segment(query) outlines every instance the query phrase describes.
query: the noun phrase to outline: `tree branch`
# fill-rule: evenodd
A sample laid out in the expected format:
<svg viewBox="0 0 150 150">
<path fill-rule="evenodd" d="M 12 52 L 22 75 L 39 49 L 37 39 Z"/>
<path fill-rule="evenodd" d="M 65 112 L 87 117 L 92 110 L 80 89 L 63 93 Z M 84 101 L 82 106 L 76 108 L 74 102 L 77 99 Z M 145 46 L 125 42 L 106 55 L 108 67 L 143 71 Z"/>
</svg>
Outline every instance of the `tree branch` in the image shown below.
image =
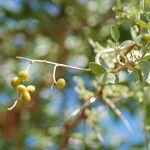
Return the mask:
<svg viewBox="0 0 150 150">
<path fill-rule="evenodd" d="M 33 63 L 44 63 L 54 65 L 58 67 L 70 68 L 71 69 L 82 71 L 90 71 L 90 69 L 86 69 L 72 66 L 67 65 L 54 62 L 45 60 L 32 59 L 18 56 L 16 58 L 25 60 L 29 61 Z"/>
</svg>

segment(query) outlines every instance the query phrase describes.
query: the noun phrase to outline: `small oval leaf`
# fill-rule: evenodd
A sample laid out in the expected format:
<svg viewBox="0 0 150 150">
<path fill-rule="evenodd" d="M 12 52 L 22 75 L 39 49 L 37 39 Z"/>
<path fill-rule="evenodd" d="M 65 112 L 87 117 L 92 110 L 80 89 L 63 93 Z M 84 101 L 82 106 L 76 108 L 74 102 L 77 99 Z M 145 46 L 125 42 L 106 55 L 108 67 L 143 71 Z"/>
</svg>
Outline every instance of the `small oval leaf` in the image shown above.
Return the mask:
<svg viewBox="0 0 150 150">
<path fill-rule="evenodd" d="M 120 36 L 120 34 L 117 26 L 113 25 L 112 24 L 110 32 L 112 37 L 115 42 L 117 42 L 119 40 Z"/>
<path fill-rule="evenodd" d="M 99 75 L 104 73 L 105 71 L 106 73 L 106 69 L 102 66 L 98 64 L 97 64 L 94 62 L 90 62 L 89 65 L 90 70 L 95 74 Z"/>
</svg>

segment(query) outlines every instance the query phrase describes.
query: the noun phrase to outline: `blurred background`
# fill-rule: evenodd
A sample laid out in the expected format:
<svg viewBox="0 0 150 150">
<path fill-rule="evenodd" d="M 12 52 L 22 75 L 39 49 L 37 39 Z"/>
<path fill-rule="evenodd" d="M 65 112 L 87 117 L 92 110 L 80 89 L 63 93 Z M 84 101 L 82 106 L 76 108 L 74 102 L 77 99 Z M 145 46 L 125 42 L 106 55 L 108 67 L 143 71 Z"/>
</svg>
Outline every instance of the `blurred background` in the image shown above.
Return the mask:
<svg viewBox="0 0 150 150">
<path fill-rule="evenodd" d="M 29 80 L 24 84 L 33 84 L 36 88 L 36 92 L 32 96 L 32 101 L 28 104 L 24 104 L 21 100 L 16 108 L 11 111 L 7 111 L 7 107 L 12 105 L 17 94 L 10 84 L 11 79 L 21 71 L 25 69 L 28 63 L 22 60 L 16 59 L 16 56 L 20 56 L 38 59 L 46 59 L 52 61 L 80 67 L 87 68 L 90 61 L 94 61 L 95 52 L 88 42 L 89 38 L 106 45 L 106 40 L 110 37 L 109 28 L 114 21 L 115 15 L 111 8 L 116 5 L 116 0 L 83 0 L 0 0 L 0 150 L 57 150 L 60 143 L 63 138 L 63 130 L 61 125 L 67 116 L 77 108 L 81 106 L 80 97 L 78 93 L 74 89 L 76 84 L 72 77 L 79 76 L 85 81 L 85 85 L 88 89 L 92 89 L 90 80 L 94 80 L 94 76 L 90 73 L 81 72 L 62 68 L 57 69 L 56 78 L 64 77 L 68 86 L 63 90 L 59 90 L 54 86 L 51 91 L 52 77 L 52 72 L 53 66 L 44 64 L 33 64 L 29 70 L 30 76 Z M 115 150 L 140 150 L 145 148 L 145 142 L 143 128 L 143 119 L 140 106 L 137 101 L 132 100 L 119 103 L 119 107 L 133 128 L 133 132 L 129 132 L 120 120 L 115 117 L 111 110 L 107 109 L 103 110 L 101 118 L 97 117 L 101 131 L 105 140 L 106 149 Z M 88 150 L 95 149 L 100 149 L 100 144 L 96 141 L 97 146 L 92 148 L 86 144 L 95 138 L 94 134 L 88 126 L 82 121 L 72 133 L 72 137 L 76 139 L 85 139 L 83 143 L 78 142 L 70 144 L 67 149 L 70 150 L 84 149 Z M 120 40 L 130 39 L 129 24 L 124 24 L 120 29 L 122 35 Z M 121 2 L 126 6 L 138 6 L 137 0 L 128 1 L 126 0 Z"/>
</svg>

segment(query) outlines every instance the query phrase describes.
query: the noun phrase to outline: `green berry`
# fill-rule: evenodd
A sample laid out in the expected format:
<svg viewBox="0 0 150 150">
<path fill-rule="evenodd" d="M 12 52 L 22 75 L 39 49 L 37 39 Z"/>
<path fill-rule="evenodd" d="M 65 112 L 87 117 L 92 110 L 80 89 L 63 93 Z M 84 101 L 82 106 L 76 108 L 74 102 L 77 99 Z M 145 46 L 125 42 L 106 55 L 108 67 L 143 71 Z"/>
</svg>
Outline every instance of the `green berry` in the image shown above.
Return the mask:
<svg viewBox="0 0 150 150">
<path fill-rule="evenodd" d="M 31 96 L 30 96 L 29 92 L 24 92 L 22 95 L 22 97 L 25 102 L 29 102 L 31 100 Z"/>
<path fill-rule="evenodd" d="M 20 78 L 16 77 L 14 77 L 11 82 L 11 86 L 13 87 L 17 87 L 21 82 Z"/>
<path fill-rule="evenodd" d="M 21 71 L 19 74 L 19 78 L 22 80 L 24 80 L 28 78 L 29 74 L 27 71 Z"/>
<path fill-rule="evenodd" d="M 31 85 L 27 86 L 28 93 L 29 92 L 34 92 L 35 90 L 35 86 Z"/>
<path fill-rule="evenodd" d="M 63 89 L 66 85 L 66 81 L 62 78 L 61 78 L 59 79 L 58 79 L 56 83 L 56 87 L 59 89 Z"/>
<path fill-rule="evenodd" d="M 22 94 L 22 93 L 27 92 L 27 90 L 26 86 L 22 85 L 18 85 L 16 89 L 17 89 L 18 92 Z"/>
</svg>

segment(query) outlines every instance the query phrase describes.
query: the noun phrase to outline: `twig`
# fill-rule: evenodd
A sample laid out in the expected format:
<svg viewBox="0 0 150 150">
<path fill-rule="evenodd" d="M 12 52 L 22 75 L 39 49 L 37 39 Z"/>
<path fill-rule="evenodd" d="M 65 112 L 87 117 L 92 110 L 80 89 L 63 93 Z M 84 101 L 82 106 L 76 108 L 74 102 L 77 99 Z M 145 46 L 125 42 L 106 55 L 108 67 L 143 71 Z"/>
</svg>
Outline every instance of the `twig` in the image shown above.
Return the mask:
<svg viewBox="0 0 150 150">
<path fill-rule="evenodd" d="M 102 55 L 108 53 L 116 52 L 118 50 L 115 48 L 106 48 L 108 49 L 101 50 L 97 53 L 95 57 L 95 61 L 97 64 L 101 64 L 100 61 Z M 120 52 L 120 55 L 118 55 L 119 57 L 121 55 L 122 56 L 124 56 L 125 61 L 126 59 L 126 57 L 125 57 L 136 45 L 135 41 L 134 43 L 133 41 L 130 45 L 124 46 L 119 48 Z M 122 64 L 119 60 L 119 63 L 118 64 L 122 66 L 117 66 L 116 68 L 112 69 L 108 68 L 107 71 L 112 73 L 116 73 L 120 71 L 123 67 L 125 63 Z"/>
<path fill-rule="evenodd" d="M 18 100 L 15 100 L 15 101 L 11 107 L 7 108 L 7 110 L 12 110 L 17 104 Z"/>
<path fill-rule="evenodd" d="M 53 71 L 53 81 L 56 85 L 57 81 L 56 83 L 56 79 L 55 76 L 56 78 L 56 73 L 57 65 L 55 65 Z"/>
<path fill-rule="evenodd" d="M 107 105 L 105 104 L 106 105 L 101 105 L 96 108 L 96 112 L 98 113 L 104 109 Z M 112 99 L 112 103 L 114 103 L 114 104 L 121 100 L 122 99 L 124 98 L 122 97 L 117 97 Z"/>
<path fill-rule="evenodd" d="M 58 65 L 56 66 L 68 68 L 81 71 L 90 71 L 90 69 L 81 68 L 67 65 L 54 62 L 45 60 L 32 59 L 18 56 L 16 58 L 29 61 L 33 63 L 44 63 L 54 65 Z"/>
<path fill-rule="evenodd" d="M 86 119 L 86 123 L 90 126 L 91 130 L 92 128 L 97 138 L 100 142 L 102 145 L 104 142 L 104 138 L 103 137 L 96 126 L 87 120 Z"/>
<path fill-rule="evenodd" d="M 132 129 L 130 125 L 123 115 L 122 114 L 121 112 L 109 98 L 104 98 L 106 99 L 103 99 L 108 105 L 109 106 L 113 109 L 114 112 L 118 115 L 125 125 L 130 132 L 132 131 Z"/>
<path fill-rule="evenodd" d="M 12 104 L 13 105 L 6 109 L 10 111 L 11 110 L 14 108 L 15 108 L 16 104 L 17 105 L 19 97 L 20 97 L 20 93 L 15 99 L 15 102 Z"/>
<path fill-rule="evenodd" d="M 84 109 L 89 106 L 93 103 L 95 102 L 96 98 L 95 97 L 91 97 L 88 101 L 83 104 L 82 107 L 78 108 L 72 112 L 70 116 L 63 124 L 67 123 L 68 121 L 79 114 L 81 114 L 83 109 Z"/>
<path fill-rule="evenodd" d="M 65 131 L 64 135 L 63 140 L 58 149 L 59 150 L 63 150 L 68 146 L 70 138 L 72 131 L 76 126 L 76 125 L 80 123 L 81 120 L 87 118 L 85 116 L 84 109 L 83 109 L 79 116 L 74 120 L 72 124 L 66 123 L 64 126 Z"/>
<path fill-rule="evenodd" d="M 115 52 L 115 48 L 106 48 L 108 49 L 101 50 L 96 54 L 95 58 L 95 62 L 98 64 L 100 64 L 100 59 L 102 55 L 106 53 L 110 53 Z"/>
<path fill-rule="evenodd" d="M 84 120 L 88 118 L 87 117 L 85 113 L 85 111 L 86 107 L 87 107 L 92 103 L 94 103 L 96 99 L 95 97 L 92 97 L 88 100 L 90 101 L 85 102 L 82 107 L 74 111 L 71 116 L 68 120 L 64 122 L 62 126 L 64 127 L 65 131 L 63 140 L 60 146 L 59 145 L 59 150 L 63 150 L 68 146 L 70 137 L 73 129 L 74 129 L 76 125 L 80 123 L 80 121 L 84 119 Z M 77 116 L 74 121 L 73 121 L 70 125 L 68 121 L 73 117 L 76 116 Z"/>
<path fill-rule="evenodd" d="M 34 62 L 33 61 L 29 61 L 29 63 L 26 68 L 26 71 L 28 71 L 31 66 Z"/>
</svg>

